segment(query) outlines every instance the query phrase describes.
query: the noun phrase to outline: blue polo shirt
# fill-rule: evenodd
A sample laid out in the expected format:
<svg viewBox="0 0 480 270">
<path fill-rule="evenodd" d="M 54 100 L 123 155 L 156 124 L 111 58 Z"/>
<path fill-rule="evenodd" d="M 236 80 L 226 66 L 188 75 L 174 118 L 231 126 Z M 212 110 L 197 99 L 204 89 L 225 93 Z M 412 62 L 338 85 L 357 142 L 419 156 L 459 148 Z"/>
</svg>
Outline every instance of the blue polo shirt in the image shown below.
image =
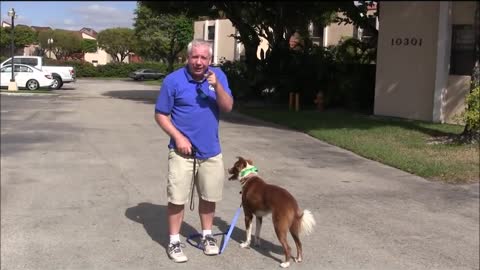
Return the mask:
<svg viewBox="0 0 480 270">
<path fill-rule="evenodd" d="M 219 108 L 217 104 L 215 92 L 206 79 L 198 82 L 193 79 L 186 66 L 173 72 L 166 76 L 162 83 L 155 107 L 155 112 L 167 115 L 171 115 L 172 124 L 185 136 L 189 139 L 191 143 L 197 150 L 196 157 L 200 159 L 206 159 L 217 155 L 221 152 L 221 148 L 218 134 L 219 116 Z M 208 68 L 216 74 L 218 80 L 229 95 L 232 96 L 226 76 L 220 68 L 210 67 Z M 176 148 L 175 142 L 172 137 L 168 145 L 169 149 Z"/>
</svg>

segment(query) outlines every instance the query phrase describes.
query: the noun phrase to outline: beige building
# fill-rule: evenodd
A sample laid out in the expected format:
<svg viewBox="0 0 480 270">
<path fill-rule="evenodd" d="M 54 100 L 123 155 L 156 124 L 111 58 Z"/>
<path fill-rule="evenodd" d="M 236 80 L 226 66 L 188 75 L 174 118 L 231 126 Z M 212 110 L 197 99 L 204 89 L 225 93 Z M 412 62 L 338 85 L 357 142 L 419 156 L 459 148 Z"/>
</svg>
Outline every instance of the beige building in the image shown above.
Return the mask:
<svg viewBox="0 0 480 270">
<path fill-rule="evenodd" d="M 95 66 L 100 65 L 104 65 L 108 63 L 113 62 L 113 57 L 104 50 L 100 48 L 97 48 L 97 51 L 93 53 L 85 53 L 84 56 L 84 60 L 87 62 L 91 63 Z M 92 33 L 93 32 L 82 31 L 83 29 L 80 32 L 82 36 L 83 39 L 91 39 L 96 40 L 96 32 Z M 129 57 L 126 57 L 123 61 L 123 63 L 129 63 Z"/>
<path fill-rule="evenodd" d="M 310 28 L 310 34 L 314 43 L 319 45 L 321 44 L 325 47 L 338 45 L 341 40 L 347 38 L 353 37 L 361 40 L 369 35 L 368 33 L 361 28 L 357 27 L 352 24 L 336 23 L 332 23 L 324 27 L 317 27 L 311 23 Z M 379 28 L 379 22 L 377 17 L 372 17 L 368 20 L 370 24 L 375 26 L 378 31 Z M 373 16 L 376 11 L 376 6 L 368 7 L 367 16 Z M 342 18 L 345 17 L 342 13 L 338 13 L 337 16 Z"/>
<path fill-rule="evenodd" d="M 473 27 L 476 2 L 472 1 L 455 2 L 451 1 L 405 2 L 381 2 L 381 11 L 377 57 L 374 114 L 444 123 L 454 122 L 456 115 L 465 109 L 464 100 L 469 90 L 474 59 L 474 31 Z"/>
<path fill-rule="evenodd" d="M 238 34 L 235 28 L 229 19 L 217 19 L 215 20 L 206 20 L 194 22 L 194 39 L 201 39 L 209 41 L 212 43 L 214 51 L 212 60 L 213 64 L 219 64 L 222 59 L 230 61 L 236 61 L 242 59 L 244 56 L 244 48 L 242 44 L 234 39 L 232 36 Z M 261 37 L 260 40 L 260 44 L 257 50 L 257 57 L 260 57 L 260 53 L 263 48 L 265 52 L 268 48 L 268 41 Z"/>
<path fill-rule="evenodd" d="M 379 19 L 375 18 L 371 23 L 379 30 L 376 72 L 374 114 L 443 123 L 455 123 L 458 115 L 465 109 L 465 97 L 469 90 L 471 79 L 471 73 L 474 63 L 474 31 L 473 27 L 476 1 L 428 1 L 390 2 L 381 2 L 381 15 Z M 219 59 L 223 57 L 227 60 L 239 60 L 243 53 L 243 46 L 228 35 L 235 34 L 235 29 L 229 20 L 199 21 L 195 22 L 194 37 L 210 41 L 214 44 L 214 64 L 219 63 Z M 343 37 L 356 37 L 361 39 L 369 34 L 351 25 L 331 24 L 325 27 L 309 26 L 313 41 L 324 46 L 336 45 Z M 257 51 L 268 48 L 267 40 L 263 40 Z M 367 14 L 375 13 L 376 7 L 369 10 Z"/>
<path fill-rule="evenodd" d="M 203 20 L 194 22 L 194 39 L 200 39 L 207 40 L 212 43 L 214 50 L 213 58 L 212 62 L 217 65 L 223 57 L 226 60 L 233 61 L 240 60 L 244 55 L 244 49 L 243 45 L 234 39 L 231 35 L 238 34 L 235 28 L 229 19 L 217 19 L 215 20 Z M 326 46 L 336 45 L 344 38 L 352 37 L 361 38 L 363 31 L 351 24 L 339 24 L 333 23 L 324 27 L 311 24 L 309 29 L 312 40 L 315 44 Z M 257 57 L 260 57 L 260 53 L 263 48 L 265 52 L 268 48 L 268 41 L 260 36 L 260 44 L 257 50 Z M 367 15 L 372 15 L 376 10 L 376 6 L 368 10 Z M 376 25 L 378 30 L 378 21 L 375 17 L 372 23 Z M 338 16 L 342 17 L 343 15 L 339 13 Z"/>
</svg>

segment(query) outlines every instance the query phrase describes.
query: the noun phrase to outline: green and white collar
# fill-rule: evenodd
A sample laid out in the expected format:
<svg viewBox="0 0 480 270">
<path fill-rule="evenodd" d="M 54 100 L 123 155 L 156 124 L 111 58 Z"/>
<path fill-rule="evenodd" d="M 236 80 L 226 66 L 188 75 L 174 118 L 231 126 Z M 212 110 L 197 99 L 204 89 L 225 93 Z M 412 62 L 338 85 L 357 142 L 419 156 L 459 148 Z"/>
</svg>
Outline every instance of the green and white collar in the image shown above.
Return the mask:
<svg viewBox="0 0 480 270">
<path fill-rule="evenodd" d="M 240 170 L 239 177 L 240 179 L 246 176 L 251 173 L 255 173 L 255 175 L 258 171 L 258 170 L 255 166 L 248 164 L 247 167 L 245 167 L 241 172 Z"/>
</svg>

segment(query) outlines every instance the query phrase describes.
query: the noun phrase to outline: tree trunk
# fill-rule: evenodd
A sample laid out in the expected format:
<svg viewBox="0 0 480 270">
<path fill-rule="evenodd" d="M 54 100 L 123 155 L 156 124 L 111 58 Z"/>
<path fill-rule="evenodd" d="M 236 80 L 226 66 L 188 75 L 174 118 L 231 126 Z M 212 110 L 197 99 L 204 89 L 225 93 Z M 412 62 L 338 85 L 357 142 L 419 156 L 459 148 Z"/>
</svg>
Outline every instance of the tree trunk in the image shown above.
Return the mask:
<svg viewBox="0 0 480 270">
<path fill-rule="evenodd" d="M 167 58 L 167 72 L 170 73 L 173 71 L 174 67 L 174 65 L 175 55 L 169 55 Z"/>
</svg>

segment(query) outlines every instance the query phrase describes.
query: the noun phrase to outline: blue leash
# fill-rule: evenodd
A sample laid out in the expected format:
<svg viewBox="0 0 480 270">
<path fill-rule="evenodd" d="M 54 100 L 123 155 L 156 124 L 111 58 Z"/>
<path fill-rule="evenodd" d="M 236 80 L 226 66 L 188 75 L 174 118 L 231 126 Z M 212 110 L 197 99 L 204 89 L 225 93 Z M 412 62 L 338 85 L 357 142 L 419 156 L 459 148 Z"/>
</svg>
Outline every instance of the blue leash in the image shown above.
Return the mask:
<svg viewBox="0 0 480 270">
<path fill-rule="evenodd" d="M 229 240 L 238 218 L 241 211 L 241 204 L 239 208 L 238 208 L 234 217 L 232 220 L 230 227 L 226 236 L 223 243 L 220 253 L 221 254 L 223 253 L 227 245 Z"/>
<path fill-rule="evenodd" d="M 227 232 L 223 242 L 222 247 L 219 253 L 219 255 L 223 253 L 227 245 L 234 228 L 239 216 L 241 212 L 241 204 L 240 206 L 237 210 L 231 222 L 228 232 Z M 194 238 L 200 237 L 203 235 L 199 233 L 198 233 L 190 235 L 187 239 L 187 242 L 191 245 L 199 249 L 203 250 L 203 247 L 200 242 L 196 244 L 192 242 L 193 237 Z M 223 235 L 226 233 L 217 233 L 212 235 L 215 235 L 213 236 Z"/>
</svg>

